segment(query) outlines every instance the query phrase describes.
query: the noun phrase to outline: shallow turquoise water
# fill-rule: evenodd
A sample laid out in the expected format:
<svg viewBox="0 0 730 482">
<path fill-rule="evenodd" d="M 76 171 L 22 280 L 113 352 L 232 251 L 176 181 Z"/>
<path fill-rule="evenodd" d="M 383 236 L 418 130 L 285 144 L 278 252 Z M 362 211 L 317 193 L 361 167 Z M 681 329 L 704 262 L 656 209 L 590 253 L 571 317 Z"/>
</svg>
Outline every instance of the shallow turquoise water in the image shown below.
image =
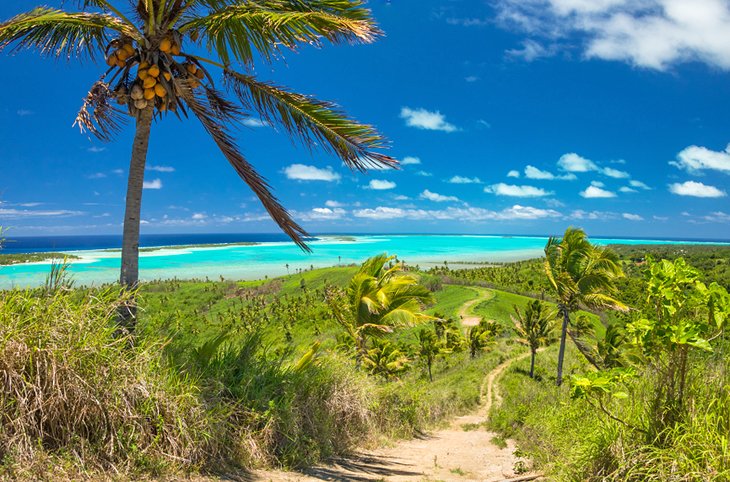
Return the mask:
<svg viewBox="0 0 730 482">
<path fill-rule="evenodd" d="M 409 264 L 429 265 L 461 261 L 511 261 L 541 256 L 547 237 L 460 236 L 456 235 L 378 235 L 374 236 L 354 236 L 355 241 L 343 241 L 336 237 L 323 237 L 311 244 L 313 254 L 304 253 L 292 243 L 263 243 L 258 245 L 181 249 L 162 248 L 151 252 L 143 252 L 140 256 L 140 279 L 145 280 L 177 278 L 182 279 L 199 278 L 256 279 L 282 275 L 291 272 L 303 269 L 361 262 L 372 255 L 384 252 L 394 254 Z M 69 270 L 77 284 L 92 285 L 118 280 L 120 265 L 119 253 L 104 251 L 68 251 L 82 259 L 73 261 Z M 42 284 L 49 269 L 49 263 L 29 263 L 20 265 L 0 267 L 0 288 L 35 286 Z M 598 244 L 687 244 L 684 242 L 655 240 L 591 239 Z"/>
</svg>

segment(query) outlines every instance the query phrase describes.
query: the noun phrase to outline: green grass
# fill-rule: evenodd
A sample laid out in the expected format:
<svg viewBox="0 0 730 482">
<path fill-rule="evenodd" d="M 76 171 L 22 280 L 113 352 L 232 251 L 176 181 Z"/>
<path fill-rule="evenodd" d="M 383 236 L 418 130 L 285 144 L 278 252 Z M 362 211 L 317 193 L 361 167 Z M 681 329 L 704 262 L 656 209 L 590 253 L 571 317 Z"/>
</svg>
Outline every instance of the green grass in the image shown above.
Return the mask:
<svg viewBox="0 0 730 482">
<path fill-rule="evenodd" d="M 477 289 L 459 285 L 453 285 L 445 284 L 441 290 L 435 293 L 436 302 L 434 306 L 428 308 L 425 313 L 432 314 L 439 313 L 447 317 L 458 318 L 458 312 L 463 304 L 478 295 Z"/>
<path fill-rule="evenodd" d="M 77 256 L 55 252 L 45 252 L 43 253 L 30 253 L 8 254 L 0 254 L 0 266 L 33 262 L 54 261 L 60 261 L 66 258 L 70 260 L 79 259 Z"/>
</svg>

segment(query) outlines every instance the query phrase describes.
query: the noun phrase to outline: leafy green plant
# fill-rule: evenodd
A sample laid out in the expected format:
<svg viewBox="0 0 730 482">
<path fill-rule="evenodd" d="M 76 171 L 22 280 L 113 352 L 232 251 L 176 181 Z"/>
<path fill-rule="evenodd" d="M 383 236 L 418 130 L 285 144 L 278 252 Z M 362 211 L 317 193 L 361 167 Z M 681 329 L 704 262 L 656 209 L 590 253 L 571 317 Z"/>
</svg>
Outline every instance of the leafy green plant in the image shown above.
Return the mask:
<svg viewBox="0 0 730 482">
<path fill-rule="evenodd" d="M 431 318 L 421 312 L 421 305 L 433 301 L 432 293 L 426 288 L 418 284 L 417 277 L 404 273 L 400 264 L 389 267 L 385 266 L 396 257 L 382 254 L 366 260 L 350 281 L 344 293 L 335 287 L 330 287 L 326 296 L 334 317 L 353 341 L 356 359 L 359 365 L 368 353 L 368 341 L 372 338 L 380 337 L 393 332 L 394 327 L 403 326 L 416 323 Z"/>
<path fill-rule="evenodd" d="M 535 360 L 538 349 L 551 343 L 554 339 L 554 324 L 555 314 L 543 303 L 539 299 L 529 303 L 525 309 L 524 313 L 520 310 L 518 306 L 514 306 L 515 315 L 511 316 L 514 326 L 513 328 L 518 337 L 519 342 L 529 347 L 531 352 L 530 378 L 534 378 L 534 374 Z"/>
<path fill-rule="evenodd" d="M 386 340 L 374 339 L 371 346 L 367 351 L 362 360 L 363 366 L 370 374 L 380 376 L 386 380 L 393 379 L 408 369 L 409 357 L 394 344 Z"/>
<path fill-rule="evenodd" d="M 592 308 L 610 308 L 620 310 L 629 309 L 613 296 L 616 290 L 615 281 L 624 275 L 615 253 L 611 249 L 592 246 L 583 230 L 568 227 L 562 238 L 551 237 L 545 248 L 544 268 L 550 285 L 555 294 L 558 304 L 558 313 L 562 320 L 561 334 L 556 383 L 561 386 L 563 375 L 563 362 L 565 350 L 566 335 L 570 333 L 572 340 L 576 341 L 577 336 L 569 331 L 570 315 L 582 305 Z M 584 344 L 576 342 L 576 345 L 584 356 L 595 365 L 599 365 Z"/>
<path fill-rule="evenodd" d="M 482 320 L 478 325 L 470 327 L 467 331 L 466 339 L 469 350 L 470 356 L 473 360 L 480 352 L 485 350 L 496 343 L 496 336 L 500 328 L 497 323 L 484 320 Z"/>
<path fill-rule="evenodd" d="M 417 354 L 419 359 L 427 369 L 429 380 L 433 383 L 432 367 L 437 358 L 451 351 L 443 343 L 434 331 L 429 328 L 423 327 L 416 332 L 417 344 Z"/>
</svg>

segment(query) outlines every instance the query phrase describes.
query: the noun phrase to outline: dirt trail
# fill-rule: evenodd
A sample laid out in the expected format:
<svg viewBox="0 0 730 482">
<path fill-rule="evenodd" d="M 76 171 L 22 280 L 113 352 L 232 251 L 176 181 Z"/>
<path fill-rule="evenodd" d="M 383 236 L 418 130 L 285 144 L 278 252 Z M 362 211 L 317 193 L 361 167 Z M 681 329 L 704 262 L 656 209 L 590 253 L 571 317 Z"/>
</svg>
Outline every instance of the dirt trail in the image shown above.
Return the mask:
<svg viewBox="0 0 730 482">
<path fill-rule="evenodd" d="M 482 318 L 472 313 L 471 308 L 482 301 L 489 299 L 494 296 L 493 292 L 482 289 L 475 289 L 478 295 L 477 297 L 463 304 L 458 313 L 462 325 L 466 327 L 474 326 L 478 325 Z"/>
<path fill-rule="evenodd" d="M 485 430 L 484 426 L 491 408 L 501 403 L 498 386 L 498 379 L 511 363 L 529 357 L 529 352 L 503 362 L 487 374 L 481 388 L 481 405 L 474 414 L 455 418 L 449 427 L 411 440 L 401 441 L 393 446 L 369 451 L 362 450 L 349 457 L 333 460 L 327 465 L 313 467 L 301 473 L 273 471 L 255 472 L 251 480 L 286 482 L 305 482 L 326 480 L 349 481 L 384 481 L 395 482 L 418 481 L 503 481 L 517 476 L 514 469 L 520 460 L 514 454 L 515 447 L 513 441 L 507 441 L 507 447 L 501 448 L 491 442 L 496 434 Z M 473 304 L 483 299 L 484 292 L 480 297 L 464 304 L 460 313 L 466 312 Z"/>
</svg>

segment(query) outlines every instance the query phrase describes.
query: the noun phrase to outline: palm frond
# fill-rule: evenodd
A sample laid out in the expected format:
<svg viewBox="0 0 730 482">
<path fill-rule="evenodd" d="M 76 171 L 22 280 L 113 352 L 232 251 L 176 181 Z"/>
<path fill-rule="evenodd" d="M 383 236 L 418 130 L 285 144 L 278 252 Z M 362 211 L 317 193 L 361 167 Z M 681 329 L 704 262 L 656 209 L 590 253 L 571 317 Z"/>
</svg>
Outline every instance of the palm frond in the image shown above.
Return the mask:
<svg viewBox="0 0 730 482">
<path fill-rule="evenodd" d="M 38 7 L 29 12 L 20 14 L 1 24 L 0 25 L 0 51 L 14 44 L 14 50 L 37 49 L 44 55 L 59 57 L 79 57 L 85 54 L 93 59 L 96 55 L 105 51 L 105 47 L 112 39 L 112 31 L 122 35 L 133 36 L 135 32 L 126 23 L 112 15 L 100 13 L 70 13 L 46 7 Z"/>
<path fill-rule="evenodd" d="M 386 147 L 385 140 L 372 126 L 362 124 L 350 119 L 333 104 L 288 91 L 271 83 L 258 81 L 252 76 L 239 73 L 226 69 L 225 80 L 245 107 L 256 111 L 268 123 L 282 126 L 289 134 L 300 139 L 305 146 L 310 147 L 319 143 L 323 149 L 340 157 L 350 168 L 362 171 L 375 167 L 398 167 L 398 162 L 389 156 L 372 151 Z"/>
<path fill-rule="evenodd" d="M 313 1 L 281 0 L 259 0 L 233 3 L 215 8 L 206 15 L 197 15 L 183 20 L 178 26 L 178 31 L 201 39 L 211 53 L 215 53 L 227 66 L 232 58 L 249 65 L 253 64 L 254 50 L 267 62 L 277 55 L 280 47 L 295 50 L 299 44 L 320 45 L 322 38 L 334 43 L 370 43 L 383 33 L 372 22 L 369 10 L 362 8 L 362 2 L 350 0 L 317 0 Z"/>
<path fill-rule="evenodd" d="M 94 84 L 87 95 L 75 121 L 74 126 L 78 125 L 82 133 L 87 131 L 99 139 L 106 142 L 110 141 L 122 127 L 126 119 L 125 113 L 115 108 L 111 103 L 116 99 L 108 84 L 100 80 Z"/>
<path fill-rule="evenodd" d="M 311 251 L 304 239 L 309 236 L 304 229 L 294 221 L 288 212 L 271 192 L 268 182 L 262 178 L 250 163 L 243 157 L 226 127 L 226 121 L 230 116 L 231 112 L 218 112 L 224 104 L 212 105 L 208 95 L 194 92 L 189 82 L 181 79 L 173 79 L 176 90 L 199 120 L 205 129 L 211 136 L 223 154 L 242 179 L 244 180 L 257 196 L 271 217 L 288 236 L 305 251 Z"/>
</svg>

